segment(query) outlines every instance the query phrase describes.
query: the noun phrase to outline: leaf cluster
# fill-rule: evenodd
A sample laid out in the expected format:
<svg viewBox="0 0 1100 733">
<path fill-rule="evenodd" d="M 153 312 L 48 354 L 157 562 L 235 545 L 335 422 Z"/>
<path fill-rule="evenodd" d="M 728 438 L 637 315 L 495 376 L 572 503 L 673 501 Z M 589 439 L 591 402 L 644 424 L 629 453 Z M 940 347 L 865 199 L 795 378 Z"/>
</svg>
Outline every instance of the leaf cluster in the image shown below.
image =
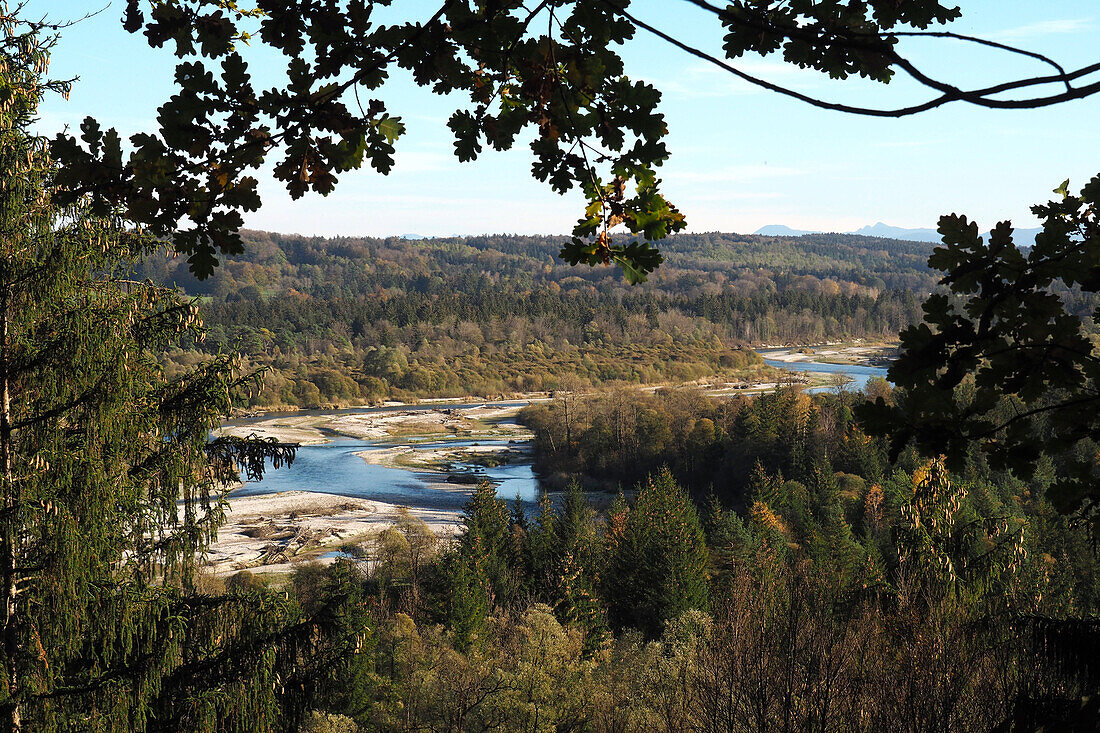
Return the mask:
<svg viewBox="0 0 1100 733">
<path fill-rule="evenodd" d="M 661 193 L 656 172 L 668 156 L 660 91 L 627 76 L 618 49 L 642 24 L 630 14 L 626 0 L 545 0 L 527 5 L 517 0 L 445 0 L 429 19 L 388 25 L 378 19 L 391 0 L 257 0 L 253 6 L 225 0 L 127 0 L 123 26 L 132 33 L 143 32 L 151 47 L 168 47 L 178 58 L 175 94 L 158 109 L 157 129 L 132 136 L 125 152 L 119 134 L 87 119 L 78 138 L 63 133 L 54 140 L 53 154 L 63 165 L 69 199 L 88 196 L 100 213 L 115 206 L 187 255 L 192 273 L 208 278 L 221 255 L 240 254 L 242 214 L 261 206 L 254 172 L 268 162 L 291 196 L 331 193 L 341 174 L 368 165 L 383 175 L 393 169 L 395 146 L 406 127 L 375 94 L 397 69 L 407 70 L 419 86 L 467 100 L 448 119 L 457 158 L 471 162 L 487 148 L 505 150 L 529 136 L 533 176 L 561 194 L 580 186 L 589 204 L 560 255 L 572 264 L 618 264 L 631 284 L 643 281 L 662 261 L 652 242 L 684 228 L 686 219 Z M 726 27 L 725 52 L 730 59 L 782 50 L 786 61 L 840 78 L 857 75 L 885 82 L 901 59 L 893 51 L 897 26 L 923 28 L 955 19 L 960 12 L 932 0 L 856 2 L 738 2 L 721 9 L 699 0 Z M 257 41 L 283 60 L 286 83 L 262 90 L 250 72 L 246 46 Z M 623 224 L 630 234 L 614 242 L 611 230 Z"/>
<path fill-rule="evenodd" d="M 1100 370 L 1093 333 L 1100 311 L 1082 314 L 1069 306 L 1074 293 L 1089 295 L 1100 292 L 1100 180 L 1097 176 L 1076 195 L 1068 193 L 1068 181 L 1057 190 L 1061 198 L 1032 208 L 1044 225 L 1033 246 L 1026 249 L 1014 241 L 1011 223 L 1003 222 L 993 229 L 987 243 L 978 234 L 978 226 L 961 215 L 944 216 L 939 223 L 944 243 L 930 258 L 930 265 L 944 272 L 945 293 L 930 296 L 924 307 L 925 322 L 902 332 L 901 356 L 890 370 L 890 379 L 907 393 L 896 406 L 879 405 L 866 409 L 865 416 L 878 432 L 893 431 L 895 451 L 912 439 L 930 455 L 944 454 L 954 468 L 978 447 L 997 468 L 1008 468 L 1024 479 L 1032 478 L 1044 455 L 1055 460 L 1058 478 L 1049 495 L 1062 512 L 1084 512 L 1093 516 L 1098 501 L 1095 453 L 1100 434 L 1100 423 L 1095 419 Z"/>
</svg>

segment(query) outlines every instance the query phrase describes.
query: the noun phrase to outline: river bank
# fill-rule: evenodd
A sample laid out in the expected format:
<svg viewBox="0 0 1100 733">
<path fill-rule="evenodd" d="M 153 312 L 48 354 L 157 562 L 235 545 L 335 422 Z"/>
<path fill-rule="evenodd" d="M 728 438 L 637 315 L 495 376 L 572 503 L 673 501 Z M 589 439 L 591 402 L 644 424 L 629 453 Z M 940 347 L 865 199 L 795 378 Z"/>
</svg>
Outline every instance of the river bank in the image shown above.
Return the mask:
<svg viewBox="0 0 1100 733">
<path fill-rule="evenodd" d="M 304 561 L 331 562 L 343 545 L 369 546 L 404 511 L 426 522 L 434 532 L 446 537 L 458 530 L 462 509 L 474 487 L 482 480 L 492 481 L 505 499 L 520 495 L 526 502 L 537 500 L 537 486 L 526 445 L 532 436 L 514 420 L 526 402 L 389 407 L 329 412 L 314 411 L 249 417 L 222 426 L 221 435 L 254 436 L 301 444 L 293 465 L 267 474 L 261 482 L 237 485 L 229 494 L 227 517 L 207 555 L 207 568 L 217 576 L 248 570 L 283 574 Z"/>
<path fill-rule="evenodd" d="M 453 510 L 406 507 L 379 501 L 350 498 L 338 495 L 304 491 L 291 491 L 272 494 L 231 498 L 226 522 L 219 530 L 217 539 L 210 547 L 205 559 L 207 568 L 215 575 L 229 575 L 245 569 L 267 573 L 287 573 L 302 562 L 317 561 L 323 564 L 331 562 L 342 547 L 371 542 L 383 531 L 395 523 L 403 510 L 426 522 L 433 532 L 446 538 L 458 531 L 459 514 Z"/>
<path fill-rule="evenodd" d="M 871 378 L 886 378 L 889 365 L 896 354 L 896 345 L 838 344 L 830 344 L 812 347 L 774 347 L 757 351 L 764 359 L 765 364 L 796 373 L 796 378 L 804 383 L 808 392 L 818 392 L 830 389 L 863 389 Z"/>
<path fill-rule="evenodd" d="M 787 364 L 799 364 L 806 363 L 882 367 L 887 367 L 896 355 L 897 349 L 896 345 L 862 345 L 828 344 L 814 347 L 774 347 L 757 351 L 768 361 L 775 361 Z"/>
<path fill-rule="evenodd" d="M 499 404 L 480 402 L 446 405 L 435 404 L 353 408 L 333 411 L 307 410 L 258 415 L 230 422 L 221 429 L 220 434 L 244 437 L 251 435 L 307 445 L 327 443 L 333 435 L 368 440 L 390 440 L 406 438 L 454 436 L 460 438 L 491 437 L 507 437 L 526 434 L 512 419 L 525 406 L 535 400 L 523 400 Z"/>
<path fill-rule="evenodd" d="M 221 434 L 270 438 L 302 445 L 293 466 L 269 473 L 260 483 L 241 484 L 230 493 L 227 520 L 208 552 L 208 567 L 218 576 L 240 571 L 285 572 L 305 561 L 331 562 L 336 550 L 347 544 L 369 545 L 406 510 L 445 537 L 455 533 L 460 524 L 461 510 L 476 484 L 485 479 L 494 483 L 501 498 L 536 503 L 540 488 L 532 470 L 528 444 L 532 435 L 516 421 L 520 410 L 535 400 L 516 400 L 508 402 L 472 402 L 432 401 L 420 404 L 321 411 L 284 412 L 246 417 L 222 426 Z M 872 376 L 885 376 L 885 369 L 872 365 L 882 348 L 834 345 L 826 347 L 781 347 L 760 352 L 769 366 L 797 372 L 810 389 L 824 389 L 838 371 L 852 376 L 856 389 Z M 776 388 L 776 382 L 724 383 L 694 385 L 713 397 L 757 393 Z"/>
</svg>

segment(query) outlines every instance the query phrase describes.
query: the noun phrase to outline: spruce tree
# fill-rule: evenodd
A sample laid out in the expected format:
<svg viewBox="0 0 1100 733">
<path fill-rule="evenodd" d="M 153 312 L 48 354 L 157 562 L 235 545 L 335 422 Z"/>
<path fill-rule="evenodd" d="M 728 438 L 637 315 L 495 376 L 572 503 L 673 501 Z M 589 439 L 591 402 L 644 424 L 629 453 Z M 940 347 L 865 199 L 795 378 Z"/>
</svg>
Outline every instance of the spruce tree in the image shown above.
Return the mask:
<svg viewBox="0 0 1100 733">
<path fill-rule="evenodd" d="M 446 602 L 446 617 L 458 648 L 466 650 L 477 640 L 494 604 L 506 605 L 516 591 L 517 583 L 513 569 L 519 564 L 512 537 L 510 517 L 506 503 L 498 498 L 492 484 L 485 480 L 478 486 L 464 508 L 463 529 L 455 549 L 445 561 L 445 571 L 448 583 Z"/>
<path fill-rule="evenodd" d="M 606 609 L 597 592 L 598 582 L 605 557 L 599 539 L 596 526 L 596 513 L 589 503 L 578 482 L 574 480 L 567 488 L 561 513 L 557 518 L 558 556 L 555 570 L 556 590 L 553 602 L 559 619 L 582 629 L 585 634 L 586 648 L 593 649 L 606 635 Z"/>
<path fill-rule="evenodd" d="M 605 580 L 612 621 L 618 626 L 638 628 L 655 637 L 663 630 L 664 623 L 690 609 L 705 609 L 708 604 L 708 558 L 704 532 L 694 503 L 667 468 L 647 480 L 640 488 L 635 504 L 626 515 L 625 524 L 611 547 L 612 556 Z"/>
<path fill-rule="evenodd" d="M 155 244 L 117 217 L 90 216 L 78 195 L 65 206 L 56 205 L 55 169 L 42 140 L 31 132 L 39 102 L 46 93 L 67 91 L 67 85 L 44 80 L 51 42 L 43 25 L 18 21 L 5 10 L 0 19 L 0 494 L 0 636 L 0 730 L 267 730 L 287 724 L 308 697 L 310 673 L 302 664 L 314 657 L 320 622 L 297 622 L 288 605 L 264 594 L 213 596 L 198 592 L 196 580 L 197 555 L 214 535 L 226 507 L 224 486 L 237 480 L 242 462 L 252 475 L 262 470 L 265 455 L 280 461 L 292 458 L 292 446 L 227 439 L 210 441 L 210 433 L 229 412 L 235 391 L 245 386 L 228 359 L 213 359 L 187 374 L 168 378 L 157 359 L 166 347 L 203 336 L 195 304 L 170 290 L 127 279 L 126 274 Z M 108 136 L 101 141 L 107 154 L 118 154 L 118 139 Z"/>
</svg>

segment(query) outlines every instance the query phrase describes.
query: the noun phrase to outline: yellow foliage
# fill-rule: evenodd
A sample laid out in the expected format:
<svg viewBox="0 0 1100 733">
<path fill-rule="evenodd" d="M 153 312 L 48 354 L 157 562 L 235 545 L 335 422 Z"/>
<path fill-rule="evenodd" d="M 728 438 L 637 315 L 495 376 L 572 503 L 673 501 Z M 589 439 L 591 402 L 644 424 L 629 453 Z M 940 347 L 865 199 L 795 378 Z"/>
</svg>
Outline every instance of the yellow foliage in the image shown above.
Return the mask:
<svg viewBox="0 0 1100 733">
<path fill-rule="evenodd" d="M 760 501 L 755 501 L 751 509 L 750 514 L 753 521 L 762 526 L 773 529 L 785 535 L 788 534 L 788 529 L 781 517 L 774 512 L 768 505 Z"/>
<path fill-rule="evenodd" d="M 882 517 L 882 504 L 884 500 L 884 493 L 880 484 L 874 483 L 868 490 L 865 499 L 865 514 L 876 528 L 881 523 Z"/>
</svg>

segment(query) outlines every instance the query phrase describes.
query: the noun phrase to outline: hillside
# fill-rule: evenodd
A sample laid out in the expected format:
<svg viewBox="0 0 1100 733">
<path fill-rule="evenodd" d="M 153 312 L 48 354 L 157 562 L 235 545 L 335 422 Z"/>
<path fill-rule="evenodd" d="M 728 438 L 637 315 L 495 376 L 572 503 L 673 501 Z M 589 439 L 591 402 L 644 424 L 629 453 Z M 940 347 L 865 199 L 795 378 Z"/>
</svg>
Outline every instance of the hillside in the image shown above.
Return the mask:
<svg viewBox="0 0 1100 733">
<path fill-rule="evenodd" d="M 245 256 L 223 263 L 211 280 L 195 281 L 183 261 L 154 256 L 142 264 L 137 276 L 177 285 L 202 299 L 208 339 L 168 356 L 179 364 L 194 363 L 197 351 L 240 350 L 253 365 L 271 367 L 266 387 L 255 398 L 255 405 L 328 405 L 396 397 L 503 393 L 557 388 L 564 384 L 675 383 L 737 372 L 757 363 L 742 347 L 771 343 L 809 343 L 848 338 L 891 339 L 918 316 L 920 299 L 936 285 L 925 264 L 931 244 L 831 234 L 791 238 L 711 233 L 674 236 L 663 245 L 666 262 L 647 284 L 630 287 L 615 268 L 572 268 L 555 258 L 564 238 L 499 236 L 423 240 L 350 238 L 325 239 L 247 231 Z"/>
</svg>

